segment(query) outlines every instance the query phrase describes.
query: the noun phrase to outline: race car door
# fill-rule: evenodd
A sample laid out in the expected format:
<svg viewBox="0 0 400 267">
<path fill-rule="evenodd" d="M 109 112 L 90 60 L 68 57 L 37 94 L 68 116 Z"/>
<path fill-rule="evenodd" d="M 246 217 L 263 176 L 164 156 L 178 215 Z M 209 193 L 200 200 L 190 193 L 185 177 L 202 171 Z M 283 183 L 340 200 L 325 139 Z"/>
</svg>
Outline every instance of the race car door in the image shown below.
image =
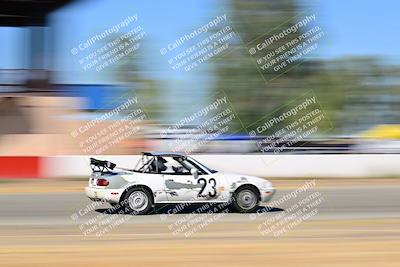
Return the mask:
<svg viewBox="0 0 400 267">
<path fill-rule="evenodd" d="M 164 175 L 166 192 L 167 198 L 169 202 L 206 202 L 221 201 L 222 193 L 221 195 L 220 189 L 225 187 L 221 184 L 221 179 L 217 179 L 211 174 L 199 174 L 197 177 L 193 175 Z"/>
<path fill-rule="evenodd" d="M 202 202 L 221 201 L 221 193 L 219 189 L 224 188 L 223 180 L 214 178 L 214 174 L 208 172 L 200 166 L 193 162 L 187 159 L 180 161 L 181 166 L 174 166 L 174 170 L 179 170 L 178 167 L 183 168 L 178 172 L 164 174 L 165 185 L 167 198 L 169 202 Z"/>
<path fill-rule="evenodd" d="M 172 174 L 164 174 L 165 188 L 166 195 L 169 202 L 179 202 L 183 201 L 188 202 L 197 201 L 197 196 L 199 191 L 202 186 L 194 176 L 190 174 L 184 174 L 180 175 Z"/>
</svg>

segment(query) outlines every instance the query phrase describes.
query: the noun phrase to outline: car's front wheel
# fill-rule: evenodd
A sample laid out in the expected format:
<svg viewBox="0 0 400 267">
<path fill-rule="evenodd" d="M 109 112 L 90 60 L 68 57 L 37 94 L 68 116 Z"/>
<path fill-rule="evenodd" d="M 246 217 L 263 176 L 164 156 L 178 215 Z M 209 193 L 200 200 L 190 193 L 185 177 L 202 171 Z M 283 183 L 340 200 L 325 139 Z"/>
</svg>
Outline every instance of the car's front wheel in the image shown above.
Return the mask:
<svg viewBox="0 0 400 267">
<path fill-rule="evenodd" d="M 124 198 L 123 205 L 125 208 L 125 212 L 134 215 L 142 215 L 146 214 L 152 209 L 153 205 L 153 199 L 152 201 L 151 193 L 147 190 L 143 188 L 137 187 L 139 188 L 134 188 L 129 190 L 126 194 Z"/>
<path fill-rule="evenodd" d="M 243 186 L 234 192 L 233 197 L 232 205 L 238 212 L 247 213 L 255 212 L 258 206 L 259 202 L 259 195 L 257 191 L 257 190 L 250 186 Z"/>
</svg>

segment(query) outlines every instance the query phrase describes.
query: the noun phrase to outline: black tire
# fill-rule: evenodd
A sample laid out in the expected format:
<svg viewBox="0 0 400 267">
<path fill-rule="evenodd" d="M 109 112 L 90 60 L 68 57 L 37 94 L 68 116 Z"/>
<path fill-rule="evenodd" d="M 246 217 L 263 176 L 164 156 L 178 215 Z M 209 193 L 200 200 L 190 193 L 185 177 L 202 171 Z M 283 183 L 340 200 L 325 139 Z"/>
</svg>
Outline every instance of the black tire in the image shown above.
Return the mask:
<svg viewBox="0 0 400 267">
<path fill-rule="evenodd" d="M 234 209 L 238 212 L 243 213 L 251 213 L 256 211 L 258 207 L 259 201 L 259 192 L 254 187 L 250 186 L 242 186 L 234 192 L 232 201 L 232 205 Z"/>
<path fill-rule="evenodd" d="M 135 188 L 129 189 L 127 193 L 126 193 L 122 202 L 122 206 L 124 207 L 124 211 L 126 214 L 139 215 L 143 215 L 147 214 L 150 210 L 152 210 L 154 205 L 153 202 L 152 194 L 146 189 L 141 187 L 137 187 Z"/>
</svg>

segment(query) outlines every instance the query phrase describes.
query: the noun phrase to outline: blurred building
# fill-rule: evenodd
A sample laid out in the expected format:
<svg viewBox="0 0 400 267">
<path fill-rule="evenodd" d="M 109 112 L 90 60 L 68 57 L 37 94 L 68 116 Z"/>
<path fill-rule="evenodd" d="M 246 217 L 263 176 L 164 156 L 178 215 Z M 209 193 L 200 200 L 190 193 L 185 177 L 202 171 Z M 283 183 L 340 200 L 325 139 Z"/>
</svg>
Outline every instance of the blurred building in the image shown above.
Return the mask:
<svg viewBox="0 0 400 267">
<path fill-rule="evenodd" d="M 85 154 L 79 146 L 79 142 L 112 123 L 108 120 L 96 126 L 78 139 L 71 138 L 70 133 L 77 127 L 91 120 L 101 111 L 116 108 L 124 99 L 120 99 L 121 88 L 107 85 L 82 85 L 78 84 L 62 85 L 53 83 L 52 66 L 53 57 L 51 48 L 55 42 L 47 20 L 48 14 L 74 1 L 58 0 L 39 1 L 33 0 L 20 1 L 14 0 L 0 2 L 0 27 L 14 27 L 20 29 L 25 39 L 21 45 L 22 49 L 16 57 L 24 57 L 25 68 L 11 69 L 0 69 L 0 155 L 43 155 L 66 154 Z M 142 149 L 142 141 L 133 141 L 128 138 L 106 153 L 135 153 L 134 148 Z"/>
</svg>

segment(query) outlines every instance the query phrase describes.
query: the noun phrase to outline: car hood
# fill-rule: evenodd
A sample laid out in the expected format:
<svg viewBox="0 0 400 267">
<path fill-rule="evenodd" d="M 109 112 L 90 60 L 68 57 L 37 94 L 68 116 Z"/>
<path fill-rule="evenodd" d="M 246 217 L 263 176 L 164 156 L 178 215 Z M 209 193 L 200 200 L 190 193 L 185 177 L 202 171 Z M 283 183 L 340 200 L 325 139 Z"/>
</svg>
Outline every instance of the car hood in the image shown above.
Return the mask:
<svg viewBox="0 0 400 267">
<path fill-rule="evenodd" d="M 252 184 L 260 188 L 273 188 L 272 183 L 266 179 L 254 176 L 247 175 L 234 173 L 218 172 L 218 176 L 225 178 L 229 183 L 239 186 L 243 184 Z"/>
</svg>

